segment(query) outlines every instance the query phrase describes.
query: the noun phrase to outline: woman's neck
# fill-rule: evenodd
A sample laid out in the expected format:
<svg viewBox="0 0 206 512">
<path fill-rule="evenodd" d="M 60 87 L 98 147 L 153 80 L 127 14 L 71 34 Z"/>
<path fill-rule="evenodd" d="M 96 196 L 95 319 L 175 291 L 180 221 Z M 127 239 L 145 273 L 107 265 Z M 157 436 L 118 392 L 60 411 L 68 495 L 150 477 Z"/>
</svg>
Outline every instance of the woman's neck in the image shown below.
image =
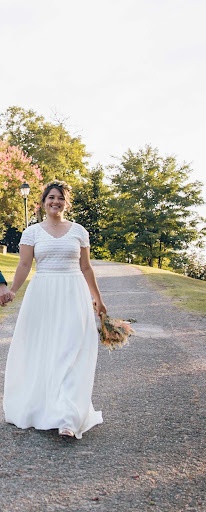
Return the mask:
<svg viewBox="0 0 206 512">
<path fill-rule="evenodd" d="M 47 216 L 46 220 L 49 225 L 53 225 L 55 226 L 60 225 L 60 224 L 65 222 L 65 218 L 64 220 L 63 215 L 53 216 L 47 215 Z"/>
</svg>

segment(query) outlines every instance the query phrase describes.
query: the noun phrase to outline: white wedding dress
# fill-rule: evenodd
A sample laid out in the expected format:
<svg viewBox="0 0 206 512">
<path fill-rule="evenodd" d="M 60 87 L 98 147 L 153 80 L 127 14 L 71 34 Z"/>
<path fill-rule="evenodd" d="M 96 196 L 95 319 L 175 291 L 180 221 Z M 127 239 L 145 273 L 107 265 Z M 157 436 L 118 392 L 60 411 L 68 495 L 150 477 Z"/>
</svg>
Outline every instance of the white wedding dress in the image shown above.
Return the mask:
<svg viewBox="0 0 206 512">
<path fill-rule="evenodd" d="M 6 421 L 24 429 L 31 427 L 44 430 L 61 428 L 66 426 L 75 433 L 76 439 L 81 439 L 83 433 L 95 425 L 102 423 L 102 413 L 94 411 L 91 400 L 97 356 L 98 344 L 98 338 L 90 292 L 86 281 L 81 271 L 79 262 L 81 247 L 89 247 L 89 239 L 88 232 L 79 224 L 73 223 L 69 231 L 60 238 L 56 238 L 46 232 L 40 224 L 32 225 L 23 232 L 20 244 L 33 245 L 36 264 L 36 271 L 27 288 L 19 314 L 8 356 L 6 368 L 3 406 L 5 414 Z"/>
</svg>

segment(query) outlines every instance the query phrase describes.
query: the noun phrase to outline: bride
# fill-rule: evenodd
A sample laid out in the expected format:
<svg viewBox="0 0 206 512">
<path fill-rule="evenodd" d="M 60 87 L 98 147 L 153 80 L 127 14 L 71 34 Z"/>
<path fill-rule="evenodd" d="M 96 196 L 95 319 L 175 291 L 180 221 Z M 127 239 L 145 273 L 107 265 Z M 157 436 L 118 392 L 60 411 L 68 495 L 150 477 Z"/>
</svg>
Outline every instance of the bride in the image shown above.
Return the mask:
<svg viewBox="0 0 206 512">
<path fill-rule="evenodd" d="M 94 410 L 91 400 L 96 364 L 98 340 L 91 295 L 95 298 L 98 317 L 107 310 L 102 300 L 91 265 L 89 255 L 89 235 L 84 227 L 74 222 L 67 221 L 64 217 L 65 208 L 70 206 L 70 192 L 67 183 L 56 180 L 47 184 L 42 195 L 42 203 L 46 212 L 46 221 L 32 225 L 23 232 L 20 242 L 20 259 L 10 291 L 12 299 L 25 280 L 31 268 L 33 257 L 35 258 L 36 271 L 27 288 L 18 317 L 7 361 L 3 404 L 6 421 L 24 429 L 31 427 L 38 429 L 58 429 L 60 435 L 76 436 L 80 440 L 83 433 L 95 425 L 102 423 L 102 412 Z"/>
</svg>

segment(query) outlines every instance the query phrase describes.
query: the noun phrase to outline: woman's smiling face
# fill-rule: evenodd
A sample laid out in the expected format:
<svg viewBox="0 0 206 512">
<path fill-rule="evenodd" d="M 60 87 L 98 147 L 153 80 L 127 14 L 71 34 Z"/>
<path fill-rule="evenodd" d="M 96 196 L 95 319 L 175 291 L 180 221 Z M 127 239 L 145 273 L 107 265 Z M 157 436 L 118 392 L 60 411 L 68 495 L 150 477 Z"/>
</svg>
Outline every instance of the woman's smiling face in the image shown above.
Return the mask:
<svg viewBox="0 0 206 512">
<path fill-rule="evenodd" d="M 48 194 L 45 199 L 45 209 L 48 214 L 56 214 L 64 212 L 65 208 L 65 200 L 63 196 L 60 191 L 56 188 L 52 188 Z"/>
</svg>

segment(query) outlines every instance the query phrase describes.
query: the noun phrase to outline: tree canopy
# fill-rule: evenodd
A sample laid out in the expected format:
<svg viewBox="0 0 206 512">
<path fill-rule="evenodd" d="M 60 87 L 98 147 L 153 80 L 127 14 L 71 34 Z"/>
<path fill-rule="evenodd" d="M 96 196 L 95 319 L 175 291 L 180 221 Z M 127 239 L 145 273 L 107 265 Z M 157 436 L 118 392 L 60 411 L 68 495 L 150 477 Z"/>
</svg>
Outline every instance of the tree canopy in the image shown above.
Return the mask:
<svg viewBox="0 0 206 512">
<path fill-rule="evenodd" d="M 72 137 L 65 127 L 63 122 L 57 121 L 53 123 L 46 121 L 44 117 L 39 115 L 33 110 L 26 110 L 20 107 L 12 106 L 7 109 L 6 112 L 0 115 L 0 119 L 1 137 L 7 140 L 11 146 L 19 146 L 28 156 L 32 158 L 33 163 L 38 165 L 41 170 L 44 183 L 54 179 L 58 179 L 68 181 L 72 185 L 79 177 L 86 176 L 88 171 L 86 166 L 88 157 L 85 146 L 82 142 L 80 136 Z"/>
<path fill-rule="evenodd" d="M 119 164 L 113 167 L 113 176 L 110 180 L 100 164 L 90 170 L 87 160 L 89 156 L 80 137 L 72 137 L 65 125 L 64 121 L 49 122 L 32 110 L 27 110 L 13 105 L 0 115 L 0 203 L 1 207 L 0 220 L 0 234 L 2 239 L 4 232 L 8 229 L 12 238 L 14 229 L 21 231 L 24 226 L 24 217 L 23 202 L 20 196 L 20 184 L 27 180 L 31 188 L 28 200 L 29 213 L 30 217 L 35 214 L 39 200 L 39 192 L 43 184 L 54 179 L 64 180 L 72 187 L 73 209 L 69 216 L 89 229 L 93 256 L 97 258 L 111 258 L 122 261 L 152 264 L 157 262 L 160 268 L 165 258 L 176 262 L 179 253 L 186 251 L 190 244 L 203 245 L 206 229 L 200 226 L 200 218 L 194 208 L 204 203 L 201 194 L 202 184 L 198 181 L 191 181 L 192 169 L 187 163 L 179 164 L 174 156 L 161 157 L 157 149 L 147 146 L 135 153 L 129 149 L 119 160 Z M 42 217 L 39 210 L 38 221 Z"/>
<path fill-rule="evenodd" d="M 111 201 L 111 206 L 113 213 L 113 217 L 110 222 L 109 248 L 113 254 L 116 250 L 123 251 L 128 260 L 139 257 L 152 266 L 154 259 L 158 259 L 160 268 L 163 259 L 174 251 L 184 249 L 193 241 L 199 240 L 204 233 L 198 230 L 199 217 L 192 209 L 192 207 L 202 204 L 201 189 L 202 185 L 199 181 L 189 182 L 188 180 L 192 171 L 188 164 L 178 165 L 175 157 L 171 156 L 164 158 L 160 157 L 156 149 L 146 146 L 145 150 L 139 150 L 136 154 L 129 150 L 123 155 L 120 165 L 116 167 L 113 179 L 114 195 Z"/>
<path fill-rule="evenodd" d="M 105 241 L 107 234 L 107 220 L 109 213 L 109 201 L 110 193 L 109 186 L 104 183 L 104 172 L 102 167 L 99 164 L 97 167 L 92 169 L 89 173 L 87 179 L 82 182 L 81 187 L 78 183 L 74 188 L 73 192 L 74 196 L 73 211 L 74 217 L 76 221 L 84 225 L 86 229 L 90 232 L 90 238 L 92 253 L 93 256 L 97 258 L 106 258 L 111 255 L 105 246 Z"/>
<path fill-rule="evenodd" d="M 21 149 L 17 146 L 11 146 L 6 142 L 0 140 L 0 230 L 1 238 L 8 227 L 13 227 L 21 231 L 24 229 L 25 225 L 24 208 L 24 204 L 21 196 L 20 187 L 24 181 L 28 181 L 31 189 L 31 192 L 28 197 L 28 206 L 29 216 L 31 217 L 36 213 L 38 206 L 40 193 L 42 188 L 42 177 L 41 172 L 37 165 L 32 163 L 32 158 L 25 155 Z"/>
</svg>

